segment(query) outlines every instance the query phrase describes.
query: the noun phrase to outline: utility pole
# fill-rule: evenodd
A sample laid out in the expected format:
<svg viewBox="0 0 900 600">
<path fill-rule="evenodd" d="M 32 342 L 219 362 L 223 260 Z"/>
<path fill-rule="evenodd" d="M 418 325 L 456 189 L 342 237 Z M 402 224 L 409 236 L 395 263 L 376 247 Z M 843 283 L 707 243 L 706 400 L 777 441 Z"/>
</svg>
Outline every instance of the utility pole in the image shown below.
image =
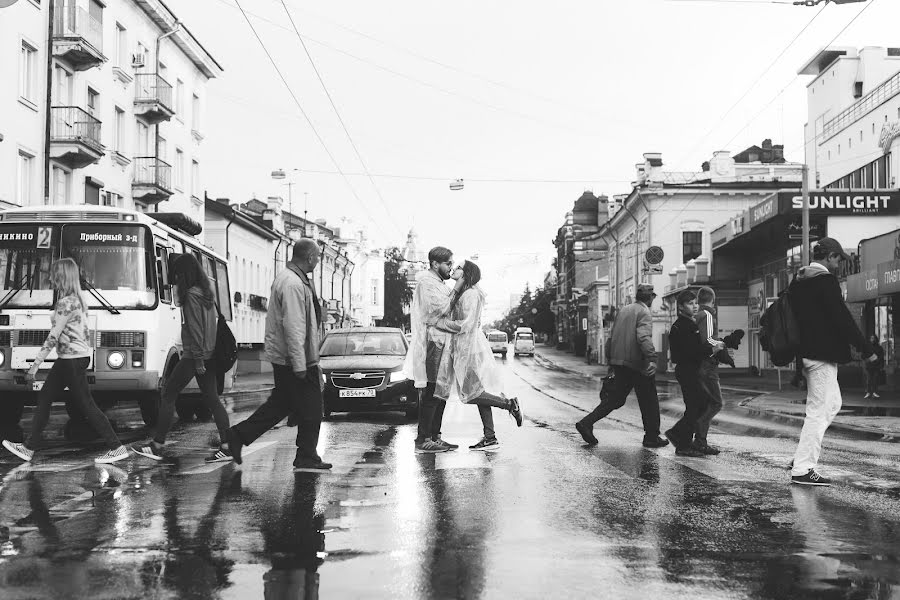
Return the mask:
<svg viewBox="0 0 900 600">
<path fill-rule="evenodd" d="M 809 246 L 810 242 L 809 237 L 810 230 L 809 215 L 809 195 L 808 172 L 808 166 L 805 162 L 802 167 L 802 180 L 801 184 L 802 204 L 802 245 L 801 250 L 802 266 L 806 266 L 810 265 Z"/>
</svg>

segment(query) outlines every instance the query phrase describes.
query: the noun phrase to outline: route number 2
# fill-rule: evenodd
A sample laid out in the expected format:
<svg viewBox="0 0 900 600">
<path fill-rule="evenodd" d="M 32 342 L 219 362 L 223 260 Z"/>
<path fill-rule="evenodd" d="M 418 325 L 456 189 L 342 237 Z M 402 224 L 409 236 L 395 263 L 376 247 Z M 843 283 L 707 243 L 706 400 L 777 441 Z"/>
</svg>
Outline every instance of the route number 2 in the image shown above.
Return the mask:
<svg viewBox="0 0 900 600">
<path fill-rule="evenodd" d="M 52 229 L 49 227 L 38 227 L 37 239 L 36 248 L 50 248 L 51 243 Z"/>
</svg>

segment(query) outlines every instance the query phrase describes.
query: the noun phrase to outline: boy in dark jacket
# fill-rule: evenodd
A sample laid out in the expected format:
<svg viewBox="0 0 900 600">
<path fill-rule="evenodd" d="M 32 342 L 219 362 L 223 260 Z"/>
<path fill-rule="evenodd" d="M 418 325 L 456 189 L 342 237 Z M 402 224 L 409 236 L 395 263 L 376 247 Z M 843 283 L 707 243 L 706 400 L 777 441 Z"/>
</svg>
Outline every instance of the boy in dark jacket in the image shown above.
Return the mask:
<svg viewBox="0 0 900 600">
<path fill-rule="evenodd" d="M 817 465 L 825 432 L 842 406 L 842 399 L 837 377 L 838 365 L 851 361 L 850 345 L 856 347 L 870 363 L 878 360 L 872 348 L 861 332 L 845 304 L 839 282 L 834 274 L 843 260 L 850 260 L 841 245 L 831 237 L 821 238 L 813 251 L 813 263 L 801 269 L 789 288 L 800 338 L 799 356 L 807 382 L 807 394 L 806 415 L 792 466 L 792 484 L 825 486 L 831 483 L 814 469 Z"/>
<path fill-rule="evenodd" d="M 707 397 L 703 389 L 700 378 L 700 368 L 703 361 L 709 360 L 717 349 L 721 349 L 722 343 L 717 341 L 712 346 L 707 338 L 702 337 L 695 319 L 698 310 L 697 295 L 688 289 L 677 295 L 678 318 L 672 326 L 669 335 L 669 342 L 672 362 L 676 364 L 675 374 L 682 391 L 685 408 L 684 416 L 664 434 L 674 446 L 676 455 L 695 457 L 704 457 L 704 453 L 692 446 L 693 437 L 697 427 L 697 421 L 707 404 Z"/>
</svg>

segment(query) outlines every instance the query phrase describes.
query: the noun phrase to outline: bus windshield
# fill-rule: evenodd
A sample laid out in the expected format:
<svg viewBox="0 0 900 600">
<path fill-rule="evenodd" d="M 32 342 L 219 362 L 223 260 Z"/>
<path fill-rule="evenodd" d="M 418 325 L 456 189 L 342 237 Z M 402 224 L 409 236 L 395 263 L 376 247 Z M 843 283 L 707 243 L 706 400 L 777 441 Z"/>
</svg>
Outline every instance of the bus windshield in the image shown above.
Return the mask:
<svg viewBox="0 0 900 600">
<path fill-rule="evenodd" d="M 153 247 L 149 229 L 137 224 L 66 224 L 62 230 L 62 256 L 72 258 L 78 263 L 84 278 L 115 308 L 152 308 L 156 305 L 155 278 L 155 262 L 151 254 Z M 101 302 L 88 293 L 90 308 L 103 308 Z"/>
<path fill-rule="evenodd" d="M 57 255 L 58 233 L 57 226 L 4 224 L 0 226 L 0 302 L 5 298 L 4 306 L 12 308 L 50 308 L 53 302 L 53 293 L 50 281 L 50 265 Z"/>
</svg>

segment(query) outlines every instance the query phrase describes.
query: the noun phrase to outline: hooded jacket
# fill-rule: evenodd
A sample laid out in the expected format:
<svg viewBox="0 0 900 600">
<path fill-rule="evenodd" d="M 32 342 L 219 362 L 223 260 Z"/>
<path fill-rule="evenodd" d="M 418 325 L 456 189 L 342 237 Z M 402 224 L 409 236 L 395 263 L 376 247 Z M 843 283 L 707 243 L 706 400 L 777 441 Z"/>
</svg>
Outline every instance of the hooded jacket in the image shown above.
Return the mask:
<svg viewBox="0 0 900 600">
<path fill-rule="evenodd" d="M 213 356 L 216 340 L 218 317 L 213 294 L 206 295 L 200 287 L 195 286 L 188 289 L 185 301 L 182 307 L 183 321 L 181 331 L 183 350 L 183 356 L 188 358 L 208 360 Z"/>
<path fill-rule="evenodd" d="M 812 263 L 807 267 L 801 268 L 789 288 L 792 298 L 792 304 L 800 333 L 800 357 L 832 363 L 847 363 L 851 361 L 850 345 L 854 345 L 866 358 L 872 354 L 872 349 L 857 325 L 843 300 L 843 296 L 838 279 L 819 263 Z"/>
</svg>

